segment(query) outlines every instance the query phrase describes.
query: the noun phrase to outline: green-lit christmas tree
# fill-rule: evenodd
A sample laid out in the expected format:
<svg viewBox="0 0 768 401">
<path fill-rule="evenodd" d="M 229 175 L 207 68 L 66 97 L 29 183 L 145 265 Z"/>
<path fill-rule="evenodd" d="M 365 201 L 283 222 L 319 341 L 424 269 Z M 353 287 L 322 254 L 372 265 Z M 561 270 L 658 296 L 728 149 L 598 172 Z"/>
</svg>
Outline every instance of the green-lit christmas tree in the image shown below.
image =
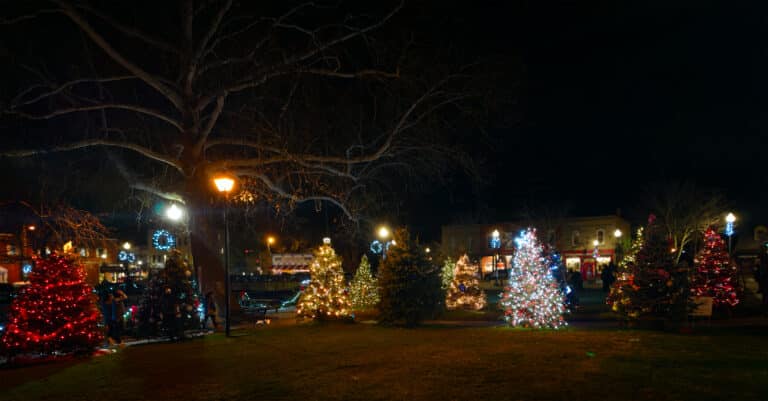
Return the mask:
<svg viewBox="0 0 768 401">
<path fill-rule="evenodd" d="M 611 287 L 610 291 L 606 299 L 606 303 L 611 306 L 612 310 L 616 312 L 622 312 L 631 302 L 629 295 L 632 289 L 632 280 L 636 264 L 637 256 L 644 244 L 644 229 L 641 225 L 637 231 L 630 248 L 618 265 L 616 280 Z"/>
<path fill-rule="evenodd" d="M 335 252 L 328 241 L 315 252 L 315 257 L 310 268 L 310 283 L 303 292 L 298 302 L 296 311 L 298 316 L 314 319 L 325 319 L 344 318 L 349 316 L 351 311 L 351 303 L 345 287 L 345 282 L 340 258 Z"/>
<path fill-rule="evenodd" d="M 373 277 L 367 256 L 363 254 L 360 264 L 354 277 L 350 285 L 350 295 L 352 306 L 355 310 L 364 310 L 374 308 L 379 302 L 377 279 Z"/>
<path fill-rule="evenodd" d="M 452 282 L 455 274 L 456 264 L 454 260 L 449 257 L 447 257 L 444 262 L 441 275 L 442 285 L 442 289 L 446 292 L 450 287 Z"/>
<path fill-rule="evenodd" d="M 485 294 L 479 285 L 479 267 L 475 264 L 471 263 L 468 256 L 465 254 L 455 263 L 455 275 L 449 286 L 446 295 L 446 307 L 449 309 L 460 309 L 481 310 L 486 304 L 486 298 Z"/>
</svg>

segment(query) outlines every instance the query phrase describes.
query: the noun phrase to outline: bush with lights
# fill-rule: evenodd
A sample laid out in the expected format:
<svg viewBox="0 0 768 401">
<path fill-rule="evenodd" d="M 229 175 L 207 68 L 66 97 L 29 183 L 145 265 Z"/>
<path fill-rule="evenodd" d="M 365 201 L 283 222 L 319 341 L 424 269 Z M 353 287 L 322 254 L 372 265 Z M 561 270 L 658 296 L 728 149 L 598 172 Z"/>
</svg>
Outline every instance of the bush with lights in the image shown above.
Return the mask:
<svg viewBox="0 0 768 401">
<path fill-rule="evenodd" d="M 54 254 L 45 259 L 38 260 L 34 268 L 29 275 L 30 284 L 19 295 L 11 305 L 6 333 L 0 341 L 0 349 L 3 354 L 13 357 L 22 354 L 40 354 L 48 356 L 63 353 L 91 353 L 103 340 L 102 316 L 93 290 L 85 281 L 85 275 L 81 266 L 68 256 Z"/>
<path fill-rule="evenodd" d="M 725 242 L 714 229 L 708 228 L 704 235 L 704 247 L 696 259 L 694 274 L 691 287 L 691 293 L 696 296 L 713 297 L 713 306 L 726 306 L 733 307 L 739 303 L 736 285 L 737 279 L 737 273 L 736 266 L 731 261 Z"/>
<path fill-rule="evenodd" d="M 379 322 L 388 325 L 400 324 L 410 327 L 417 325 L 425 318 L 435 316 L 443 308 L 444 293 L 441 288 L 441 269 L 430 262 L 424 249 L 416 240 L 411 238 L 407 230 L 401 229 L 395 233 L 395 240 L 387 252 L 386 257 L 379 266 L 380 310 Z"/>
<path fill-rule="evenodd" d="M 446 293 L 446 306 L 448 310 L 459 309 L 479 310 L 486 306 L 486 296 L 479 284 L 479 266 L 470 262 L 469 257 L 465 254 L 455 263 L 455 274 Z"/>
<path fill-rule="evenodd" d="M 183 339 L 185 330 L 196 330 L 200 328 L 202 307 L 199 296 L 192 281 L 192 271 L 178 250 L 172 250 L 169 254 L 164 268 L 151 274 L 147 283 L 147 289 L 140 303 L 138 318 L 138 335 L 143 337 L 168 335 L 171 339 Z"/>
<path fill-rule="evenodd" d="M 340 319 L 349 317 L 351 312 L 351 303 L 346 289 L 341 259 L 330 245 L 330 240 L 325 242 L 315 253 L 315 257 L 310 267 L 310 283 L 303 292 L 297 305 L 297 315 L 302 317 L 321 320 L 328 319 Z"/>
<path fill-rule="evenodd" d="M 557 282 L 553 277 L 546 259 L 543 255 L 543 249 L 536 237 L 535 229 L 526 229 L 515 240 L 517 248 L 514 256 L 508 284 L 502 296 L 501 304 L 505 310 L 505 319 L 510 325 L 515 326 L 538 328 L 552 328 L 556 329 L 566 325 L 563 315 L 565 311 L 565 300 Z"/>
<path fill-rule="evenodd" d="M 370 265 L 367 256 L 363 254 L 360 264 L 354 277 L 350 285 L 350 294 L 352 305 L 355 310 L 365 310 L 374 308 L 379 303 L 378 288 L 378 283 L 376 278 L 372 276 Z"/>
</svg>

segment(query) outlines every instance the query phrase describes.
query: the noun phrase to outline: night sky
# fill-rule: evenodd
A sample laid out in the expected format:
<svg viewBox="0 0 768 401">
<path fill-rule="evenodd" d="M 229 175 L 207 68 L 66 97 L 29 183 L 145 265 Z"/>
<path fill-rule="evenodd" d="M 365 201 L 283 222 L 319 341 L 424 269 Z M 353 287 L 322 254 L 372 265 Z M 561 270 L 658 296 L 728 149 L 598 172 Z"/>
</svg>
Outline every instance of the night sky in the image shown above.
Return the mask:
<svg viewBox="0 0 768 401">
<path fill-rule="evenodd" d="M 634 219 L 645 213 L 640 207 L 643 190 L 650 182 L 675 179 L 695 180 L 699 186 L 721 189 L 744 220 L 754 222 L 768 220 L 761 203 L 767 194 L 765 140 L 768 57 L 768 25 L 764 8 L 750 8 L 704 1 L 688 2 L 651 1 L 626 3 L 565 1 L 499 2 L 411 2 L 388 29 L 415 30 L 418 40 L 459 49 L 463 59 L 488 62 L 499 76 L 485 122 L 470 134 L 476 139 L 462 145 L 481 166 L 482 183 L 474 183 L 457 171 L 447 173 L 450 183 L 428 188 L 429 194 L 418 193 L 404 194 L 398 223 L 409 224 L 426 239 L 438 239 L 440 224 L 463 221 L 484 221 L 515 218 L 521 209 L 545 203 L 568 204 L 571 215 L 612 214 L 619 208 Z"/>
</svg>

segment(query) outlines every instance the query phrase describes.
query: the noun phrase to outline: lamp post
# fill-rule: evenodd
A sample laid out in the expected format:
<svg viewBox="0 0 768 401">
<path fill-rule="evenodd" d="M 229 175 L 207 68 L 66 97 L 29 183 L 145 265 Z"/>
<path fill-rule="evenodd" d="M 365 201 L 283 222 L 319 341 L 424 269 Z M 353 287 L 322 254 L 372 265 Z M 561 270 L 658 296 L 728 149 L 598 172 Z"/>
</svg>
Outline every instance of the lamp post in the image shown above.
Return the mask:
<svg viewBox="0 0 768 401">
<path fill-rule="evenodd" d="M 268 252 L 271 256 L 271 247 L 275 242 L 275 237 L 273 236 L 268 236 L 267 239 Z"/>
<path fill-rule="evenodd" d="M 622 252 L 623 251 L 622 246 L 620 241 L 623 234 L 621 230 L 617 228 L 614 232 L 613 234 L 615 239 L 616 248 L 615 253 L 616 253 L 615 258 L 616 262 L 617 266 L 620 261 Z"/>
<path fill-rule="evenodd" d="M 378 236 L 381 241 L 382 247 L 382 259 L 385 259 L 388 248 L 390 244 L 387 239 L 390 237 L 391 233 L 389 228 L 385 226 L 380 226 L 377 231 Z M 391 244 L 394 244 L 394 240 L 392 240 Z"/>
<path fill-rule="evenodd" d="M 494 229 L 491 235 L 491 247 L 494 251 L 492 259 L 493 266 L 492 267 L 492 273 L 494 276 L 494 283 L 497 287 L 499 285 L 497 264 L 498 264 L 498 250 L 500 247 L 500 233 L 498 229 Z"/>
<path fill-rule="evenodd" d="M 726 226 L 725 233 L 728 237 L 728 249 L 729 255 L 731 252 L 731 238 L 734 232 L 733 226 L 736 219 L 735 215 L 732 213 L 728 213 L 728 214 L 725 219 L 726 221 Z"/>
<path fill-rule="evenodd" d="M 224 194 L 225 198 L 224 216 L 225 236 L 224 235 L 225 243 L 224 257 L 225 271 L 225 336 L 229 337 L 231 328 L 230 321 L 230 275 L 229 252 L 229 238 L 228 215 L 228 196 L 234 186 L 234 179 L 224 176 L 214 178 L 214 182 L 219 192 Z"/>
</svg>

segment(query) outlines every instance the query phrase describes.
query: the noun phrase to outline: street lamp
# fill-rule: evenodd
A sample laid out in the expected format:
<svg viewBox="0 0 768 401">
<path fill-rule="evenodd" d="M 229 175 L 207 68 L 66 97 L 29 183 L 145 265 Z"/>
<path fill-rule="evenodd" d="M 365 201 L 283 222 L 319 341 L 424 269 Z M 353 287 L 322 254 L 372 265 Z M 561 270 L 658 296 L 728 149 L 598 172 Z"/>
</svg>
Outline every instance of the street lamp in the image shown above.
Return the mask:
<svg viewBox="0 0 768 401">
<path fill-rule="evenodd" d="M 492 259 L 492 272 L 494 276 L 494 281 L 495 285 L 499 285 L 497 263 L 498 265 L 498 250 L 501 244 L 500 239 L 500 233 L 498 229 L 494 229 L 491 235 L 491 248 L 494 252 Z"/>
<path fill-rule="evenodd" d="M 728 249 L 729 255 L 731 252 L 731 238 L 734 232 L 733 226 L 736 219 L 735 215 L 732 213 L 728 213 L 728 214 L 725 219 L 727 224 L 726 225 L 725 233 L 728 237 Z"/>
<path fill-rule="evenodd" d="M 268 252 L 269 253 L 271 254 L 271 247 L 275 242 L 275 237 L 273 236 L 268 236 L 267 238 Z"/>
<path fill-rule="evenodd" d="M 615 238 L 615 247 L 616 245 L 615 254 L 615 260 L 617 264 L 620 262 L 621 255 L 622 251 L 622 248 L 620 240 L 623 234 L 621 230 L 617 228 L 614 232 L 613 234 Z"/>
<path fill-rule="evenodd" d="M 229 238 L 228 215 L 228 200 L 229 194 L 233 188 L 235 182 L 232 178 L 224 176 L 214 178 L 213 180 L 216 187 L 219 192 L 224 194 L 225 198 L 224 216 L 225 234 L 225 259 L 225 312 L 225 336 L 229 337 L 231 328 L 230 321 L 230 276 L 229 253 Z"/>
<path fill-rule="evenodd" d="M 123 249 L 127 251 L 131 249 L 132 246 L 130 242 L 124 242 L 122 245 Z"/>
<path fill-rule="evenodd" d="M 379 237 L 382 241 L 386 241 L 389 238 L 390 234 L 390 230 L 385 226 L 381 226 L 378 230 L 377 232 Z"/>
<path fill-rule="evenodd" d="M 183 216 L 183 210 L 175 204 L 173 204 L 167 209 L 166 210 L 166 217 L 173 221 L 179 221 Z"/>
</svg>

